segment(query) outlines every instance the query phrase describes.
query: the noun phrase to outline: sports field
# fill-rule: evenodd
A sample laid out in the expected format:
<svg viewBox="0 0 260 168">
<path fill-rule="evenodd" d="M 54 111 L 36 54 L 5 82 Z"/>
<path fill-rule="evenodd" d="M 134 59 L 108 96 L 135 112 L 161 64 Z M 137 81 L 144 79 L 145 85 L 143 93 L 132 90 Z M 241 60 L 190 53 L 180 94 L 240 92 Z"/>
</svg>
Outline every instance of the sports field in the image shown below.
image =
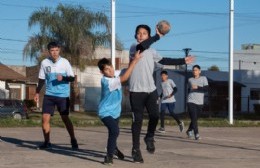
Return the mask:
<svg viewBox="0 0 260 168">
<path fill-rule="evenodd" d="M 260 127 L 251 127 L 233 128 L 229 127 L 213 128 L 200 128 L 200 134 L 202 139 L 198 141 L 191 139 L 187 139 L 185 133 L 179 133 L 177 127 L 168 126 L 165 133 L 156 133 L 156 150 L 154 154 L 149 154 L 145 149 L 145 145 L 142 138 L 141 144 L 141 148 L 144 160 L 144 164 L 137 164 L 132 162 L 131 155 L 131 132 L 129 127 L 121 128 L 121 133 L 118 139 L 118 147 L 123 151 L 126 156 L 125 160 L 114 160 L 113 167 L 128 168 L 138 167 L 149 168 L 227 168 L 258 168 L 260 164 Z M 107 134 L 106 127 L 87 127 L 75 129 L 80 148 L 77 152 L 70 149 L 69 136 L 64 128 L 53 128 L 51 134 L 53 149 L 45 151 L 37 150 L 36 147 L 42 140 L 42 135 L 41 128 L 1 128 L 0 137 L 1 135 L 0 150 L 0 167 L 3 168 L 54 168 L 89 168 L 108 167 L 102 163 L 105 153 Z M 143 127 L 144 134 L 146 127 Z"/>
</svg>

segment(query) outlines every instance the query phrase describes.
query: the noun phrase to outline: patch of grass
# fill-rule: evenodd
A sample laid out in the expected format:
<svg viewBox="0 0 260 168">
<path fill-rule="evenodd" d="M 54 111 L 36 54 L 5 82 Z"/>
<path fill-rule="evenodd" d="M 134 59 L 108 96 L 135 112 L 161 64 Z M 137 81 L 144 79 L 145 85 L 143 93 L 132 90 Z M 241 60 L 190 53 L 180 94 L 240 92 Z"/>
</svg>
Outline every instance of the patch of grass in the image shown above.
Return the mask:
<svg viewBox="0 0 260 168">
<path fill-rule="evenodd" d="M 30 127 L 39 126 L 40 124 L 41 123 L 34 120 L 18 120 L 11 118 L 6 118 L 4 119 L 0 119 L 0 127 Z"/>
<path fill-rule="evenodd" d="M 256 120 L 255 116 L 249 115 L 251 116 L 246 117 L 242 116 L 236 118 L 233 125 L 230 125 L 227 119 L 225 118 L 200 118 L 198 122 L 199 122 L 199 126 L 208 127 L 259 127 L 260 125 L 260 120 Z M 75 127 L 100 126 L 103 126 L 103 124 L 96 114 L 97 113 L 91 112 L 74 112 L 70 114 L 70 118 L 73 123 Z M 0 119 L 0 127 L 41 127 L 41 113 L 29 113 L 29 119 L 23 120 L 17 120 L 10 118 Z M 51 118 L 51 126 L 54 127 L 64 127 L 64 125 L 58 113 L 54 113 L 56 114 Z M 121 116 L 120 122 L 120 126 L 130 126 L 132 122 L 132 119 L 130 114 L 129 113 Z M 165 124 L 168 125 L 175 125 L 177 124 L 175 120 L 168 116 L 166 116 L 165 120 Z M 188 117 L 181 117 L 185 123 L 186 127 L 188 126 L 190 121 Z M 148 123 L 147 115 L 145 115 L 144 118 L 143 125 L 147 125 Z"/>
</svg>

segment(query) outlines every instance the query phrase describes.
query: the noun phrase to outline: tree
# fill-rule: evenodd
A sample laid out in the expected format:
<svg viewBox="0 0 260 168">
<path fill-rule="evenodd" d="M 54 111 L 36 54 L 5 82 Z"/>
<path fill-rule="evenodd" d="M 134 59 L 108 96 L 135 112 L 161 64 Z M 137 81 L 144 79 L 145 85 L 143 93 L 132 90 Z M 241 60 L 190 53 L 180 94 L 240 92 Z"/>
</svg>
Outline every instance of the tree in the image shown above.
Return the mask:
<svg viewBox="0 0 260 168">
<path fill-rule="evenodd" d="M 219 67 L 217 65 L 213 65 L 207 69 L 210 71 L 220 71 Z"/>
<path fill-rule="evenodd" d="M 72 65 L 84 70 L 87 60 L 91 60 L 96 47 L 101 45 L 105 46 L 109 46 L 111 40 L 110 27 L 110 23 L 107 16 L 101 12 L 92 12 L 86 9 L 81 6 L 72 6 L 60 4 L 54 9 L 48 7 L 42 8 L 32 13 L 31 17 L 30 15 L 28 26 L 31 28 L 37 25 L 40 27 L 40 32 L 30 37 L 27 44 L 25 46 L 23 52 L 24 58 L 30 58 L 31 60 L 35 59 L 38 63 L 47 55 L 47 51 L 46 47 L 49 42 L 54 40 L 60 42 L 62 46 L 62 55 L 70 61 Z M 117 41 L 117 48 L 124 48 L 121 42 Z"/>
</svg>

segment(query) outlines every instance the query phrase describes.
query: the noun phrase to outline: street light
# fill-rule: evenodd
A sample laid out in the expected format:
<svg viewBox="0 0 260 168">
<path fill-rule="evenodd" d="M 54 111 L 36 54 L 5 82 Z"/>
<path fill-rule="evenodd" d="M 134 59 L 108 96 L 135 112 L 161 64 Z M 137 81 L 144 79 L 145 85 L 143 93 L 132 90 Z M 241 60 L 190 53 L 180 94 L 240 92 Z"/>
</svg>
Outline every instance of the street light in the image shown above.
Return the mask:
<svg viewBox="0 0 260 168">
<path fill-rule="evenodd" d="M 187 63 L 185 66 L 185 77 L 184 92 L 184 112 L 187 112 L 186 108 L 187 94 L 187 85 L 188 81 L 187 74 Z M 189 48 L 184 48 L 183 51 L 185 52 L 185 56 L 186 58 L 189 54 L 189 52 L 193 49 Z"/>
</svg>

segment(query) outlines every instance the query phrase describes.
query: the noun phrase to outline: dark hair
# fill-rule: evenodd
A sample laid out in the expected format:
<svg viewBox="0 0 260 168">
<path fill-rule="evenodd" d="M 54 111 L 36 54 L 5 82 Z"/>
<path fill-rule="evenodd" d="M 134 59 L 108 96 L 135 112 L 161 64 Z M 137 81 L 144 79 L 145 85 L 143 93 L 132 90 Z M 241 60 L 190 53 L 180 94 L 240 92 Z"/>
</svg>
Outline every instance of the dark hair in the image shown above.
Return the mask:
<svg viewBox="0 0 260 168">
<path fill-rule="evenodd" d="M 98 66 L 101 72 L 102 71 L 103 71 L 106 65 L 109 66 L 113 65 L 112 64 L 110 60 L 106 58 L 102 58 L 102 59 L 98 61 Z"/>
<path fill-rule="evenodd" d="M 54 41 L 50 42 L 47 46 L 47 49 L 50 50 L 52 48 L 57 48 L 55 47 L 60 48 L 61 47 L 60 43 Z"/>
<path fill-rule="evenodd" d="M 151 29 L 148 25 L 140 24 L 142 25 L 138 25 L 136 28 L 135 33 L 135 40 L 137 38 L 137 34 L 140 28 L 142 28 L 146 30 L 147 30 L 149 38 L 151 35 L 150 36 L 151 32 Z"/>
<path fill-rule="evenodd" d="M 160 74 L 162 75 L 163 74 L 168 75 L 168 72 L 164 70 L 163 71 L 162 70 Z"/>
<path fill-rule="evenodd" d="M 200 70 L 202 68 L 198 65 L 194 65 L 192 68 L 192 69 L 196 68 Z"/>
</svg>

